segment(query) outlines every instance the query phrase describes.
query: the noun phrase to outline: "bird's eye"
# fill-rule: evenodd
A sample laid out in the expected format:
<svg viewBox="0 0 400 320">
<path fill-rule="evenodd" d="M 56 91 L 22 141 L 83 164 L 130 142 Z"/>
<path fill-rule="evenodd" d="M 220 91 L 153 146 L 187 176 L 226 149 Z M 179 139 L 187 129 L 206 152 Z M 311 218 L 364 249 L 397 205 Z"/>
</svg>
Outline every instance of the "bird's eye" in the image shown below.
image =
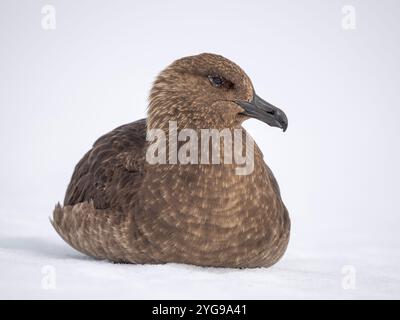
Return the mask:
<svg viewBox="0 0 400 320">
<path fill-rule="evenodd" d="M 220 87 L 224 85 L 225 81 L 222 77 L 215 75 L 209 75 L 208 77 L 212 85 L 216 87 Z"/>
</svg>

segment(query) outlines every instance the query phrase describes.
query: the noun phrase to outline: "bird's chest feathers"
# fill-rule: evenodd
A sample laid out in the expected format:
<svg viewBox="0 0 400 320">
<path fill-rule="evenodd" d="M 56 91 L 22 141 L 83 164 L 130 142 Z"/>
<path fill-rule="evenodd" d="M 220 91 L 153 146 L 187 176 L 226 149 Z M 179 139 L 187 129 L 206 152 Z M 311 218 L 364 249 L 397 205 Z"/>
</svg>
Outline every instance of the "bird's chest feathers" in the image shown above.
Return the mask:
<svg viewBox="0 0 400 320">
<path fill-rule="evenodd" d="M 164 255 L 173 255 L 179 261 L 187 261 L 187 254 L 197 254 L 206 259 L 214 259 L 212 252 L 218 251 L 221 259 L 226 259 L 235 252 L 237 253 L 237 248 L 247 242 L 256 243 L 260 241 L 267 241 L 275 222 L 281 221 L 275 218 L 279 204 L 277 197 L 270 185 L 266 170 L 256 167 L 258 173 L 245 176 L 236 175 L 234 168 L 224 165 L 210 165 L 205 167 L 199 166 L 185 166 L 173 169 L 163 173 L 159 172 L 152 177 L 152 182 L 142 188 L 147 193 L 139 198 L 141 202 L 136 217 L 136 224 L 141 227 L 138 232 L 152 248 L 164 248 L 161 257 L 156 249 L 152 255 L 155 259 L 164 259 Z M 245 251 L 239 256 L 246 260 L 249 252 Z"/>
<path fill-rule="evenodd" d="M 245 223 L 245 219 L 249 217 L 256 219 L 261 215 L 265 215 L 265 208 L 272 199 L 267 198 L 276 196 L 271 191 L 266 171 L 259 168 L 249 175 L 236 175 L 235 166 L 222 165 L 177 165 L 153 174 L 149 177 L 148 187 L 143 198 L 142 211 L 156 219 L 167 220 L 176 220 L 176 223 L 186 223 L 197 224 L 201 227 L 210 224 L 225 227 L 232 227 L 238 224 Z"/>
</svg>

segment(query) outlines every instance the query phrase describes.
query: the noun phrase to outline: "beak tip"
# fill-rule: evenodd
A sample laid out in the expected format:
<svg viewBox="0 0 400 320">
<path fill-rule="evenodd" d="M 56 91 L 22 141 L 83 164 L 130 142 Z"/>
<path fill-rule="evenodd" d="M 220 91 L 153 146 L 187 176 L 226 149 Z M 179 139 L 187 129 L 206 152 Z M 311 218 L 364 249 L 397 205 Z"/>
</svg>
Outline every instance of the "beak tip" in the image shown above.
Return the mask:
<svg viewBox="0 0 400 320">
<path fill-rule="evenodd" d="M 281 129 L 282 127 L 283 132 L 287 132 L 286 131 L 288 127 L 288 122 L 286 121 L 281 121 L 280 124 Z"/>
</svg>

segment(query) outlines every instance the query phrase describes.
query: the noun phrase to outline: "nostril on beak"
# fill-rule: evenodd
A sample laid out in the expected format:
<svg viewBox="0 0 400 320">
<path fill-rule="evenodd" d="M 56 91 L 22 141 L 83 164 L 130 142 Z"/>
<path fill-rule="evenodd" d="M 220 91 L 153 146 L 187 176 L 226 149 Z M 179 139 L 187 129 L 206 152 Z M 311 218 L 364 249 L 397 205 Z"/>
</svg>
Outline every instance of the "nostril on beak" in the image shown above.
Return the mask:
<svg viewBox="0 0 400 320">
<path fill-rule="evenodd" d="M 275 110 L 270 110 L 272 111 L 267 111 L 268 114 L 275 115 Z"/>
</svg>

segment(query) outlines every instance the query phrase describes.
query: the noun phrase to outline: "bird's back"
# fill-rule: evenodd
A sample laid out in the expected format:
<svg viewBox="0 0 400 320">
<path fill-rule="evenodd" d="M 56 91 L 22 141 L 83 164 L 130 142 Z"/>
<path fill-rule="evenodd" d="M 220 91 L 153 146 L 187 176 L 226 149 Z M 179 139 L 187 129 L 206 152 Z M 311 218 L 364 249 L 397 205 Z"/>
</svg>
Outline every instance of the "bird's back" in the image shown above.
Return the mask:
<svg viewBox="0 0 400 320">
<path fill-rule="evenodd" d="M 76 166 L 66 193 L 64 201 L 64 206 L 70 206 L 87 201 L 93 201 L 95 209 L 111 209 L 122 211 L 124 206 L 133 201 L 142 180 L 141 178 L 144 173 L 144 164 L 146 137 L 146 119 L 142 119 L 119 127 L 99 138 L 94 144 L 91 150 L 88 151 Z"/>
</svg>

